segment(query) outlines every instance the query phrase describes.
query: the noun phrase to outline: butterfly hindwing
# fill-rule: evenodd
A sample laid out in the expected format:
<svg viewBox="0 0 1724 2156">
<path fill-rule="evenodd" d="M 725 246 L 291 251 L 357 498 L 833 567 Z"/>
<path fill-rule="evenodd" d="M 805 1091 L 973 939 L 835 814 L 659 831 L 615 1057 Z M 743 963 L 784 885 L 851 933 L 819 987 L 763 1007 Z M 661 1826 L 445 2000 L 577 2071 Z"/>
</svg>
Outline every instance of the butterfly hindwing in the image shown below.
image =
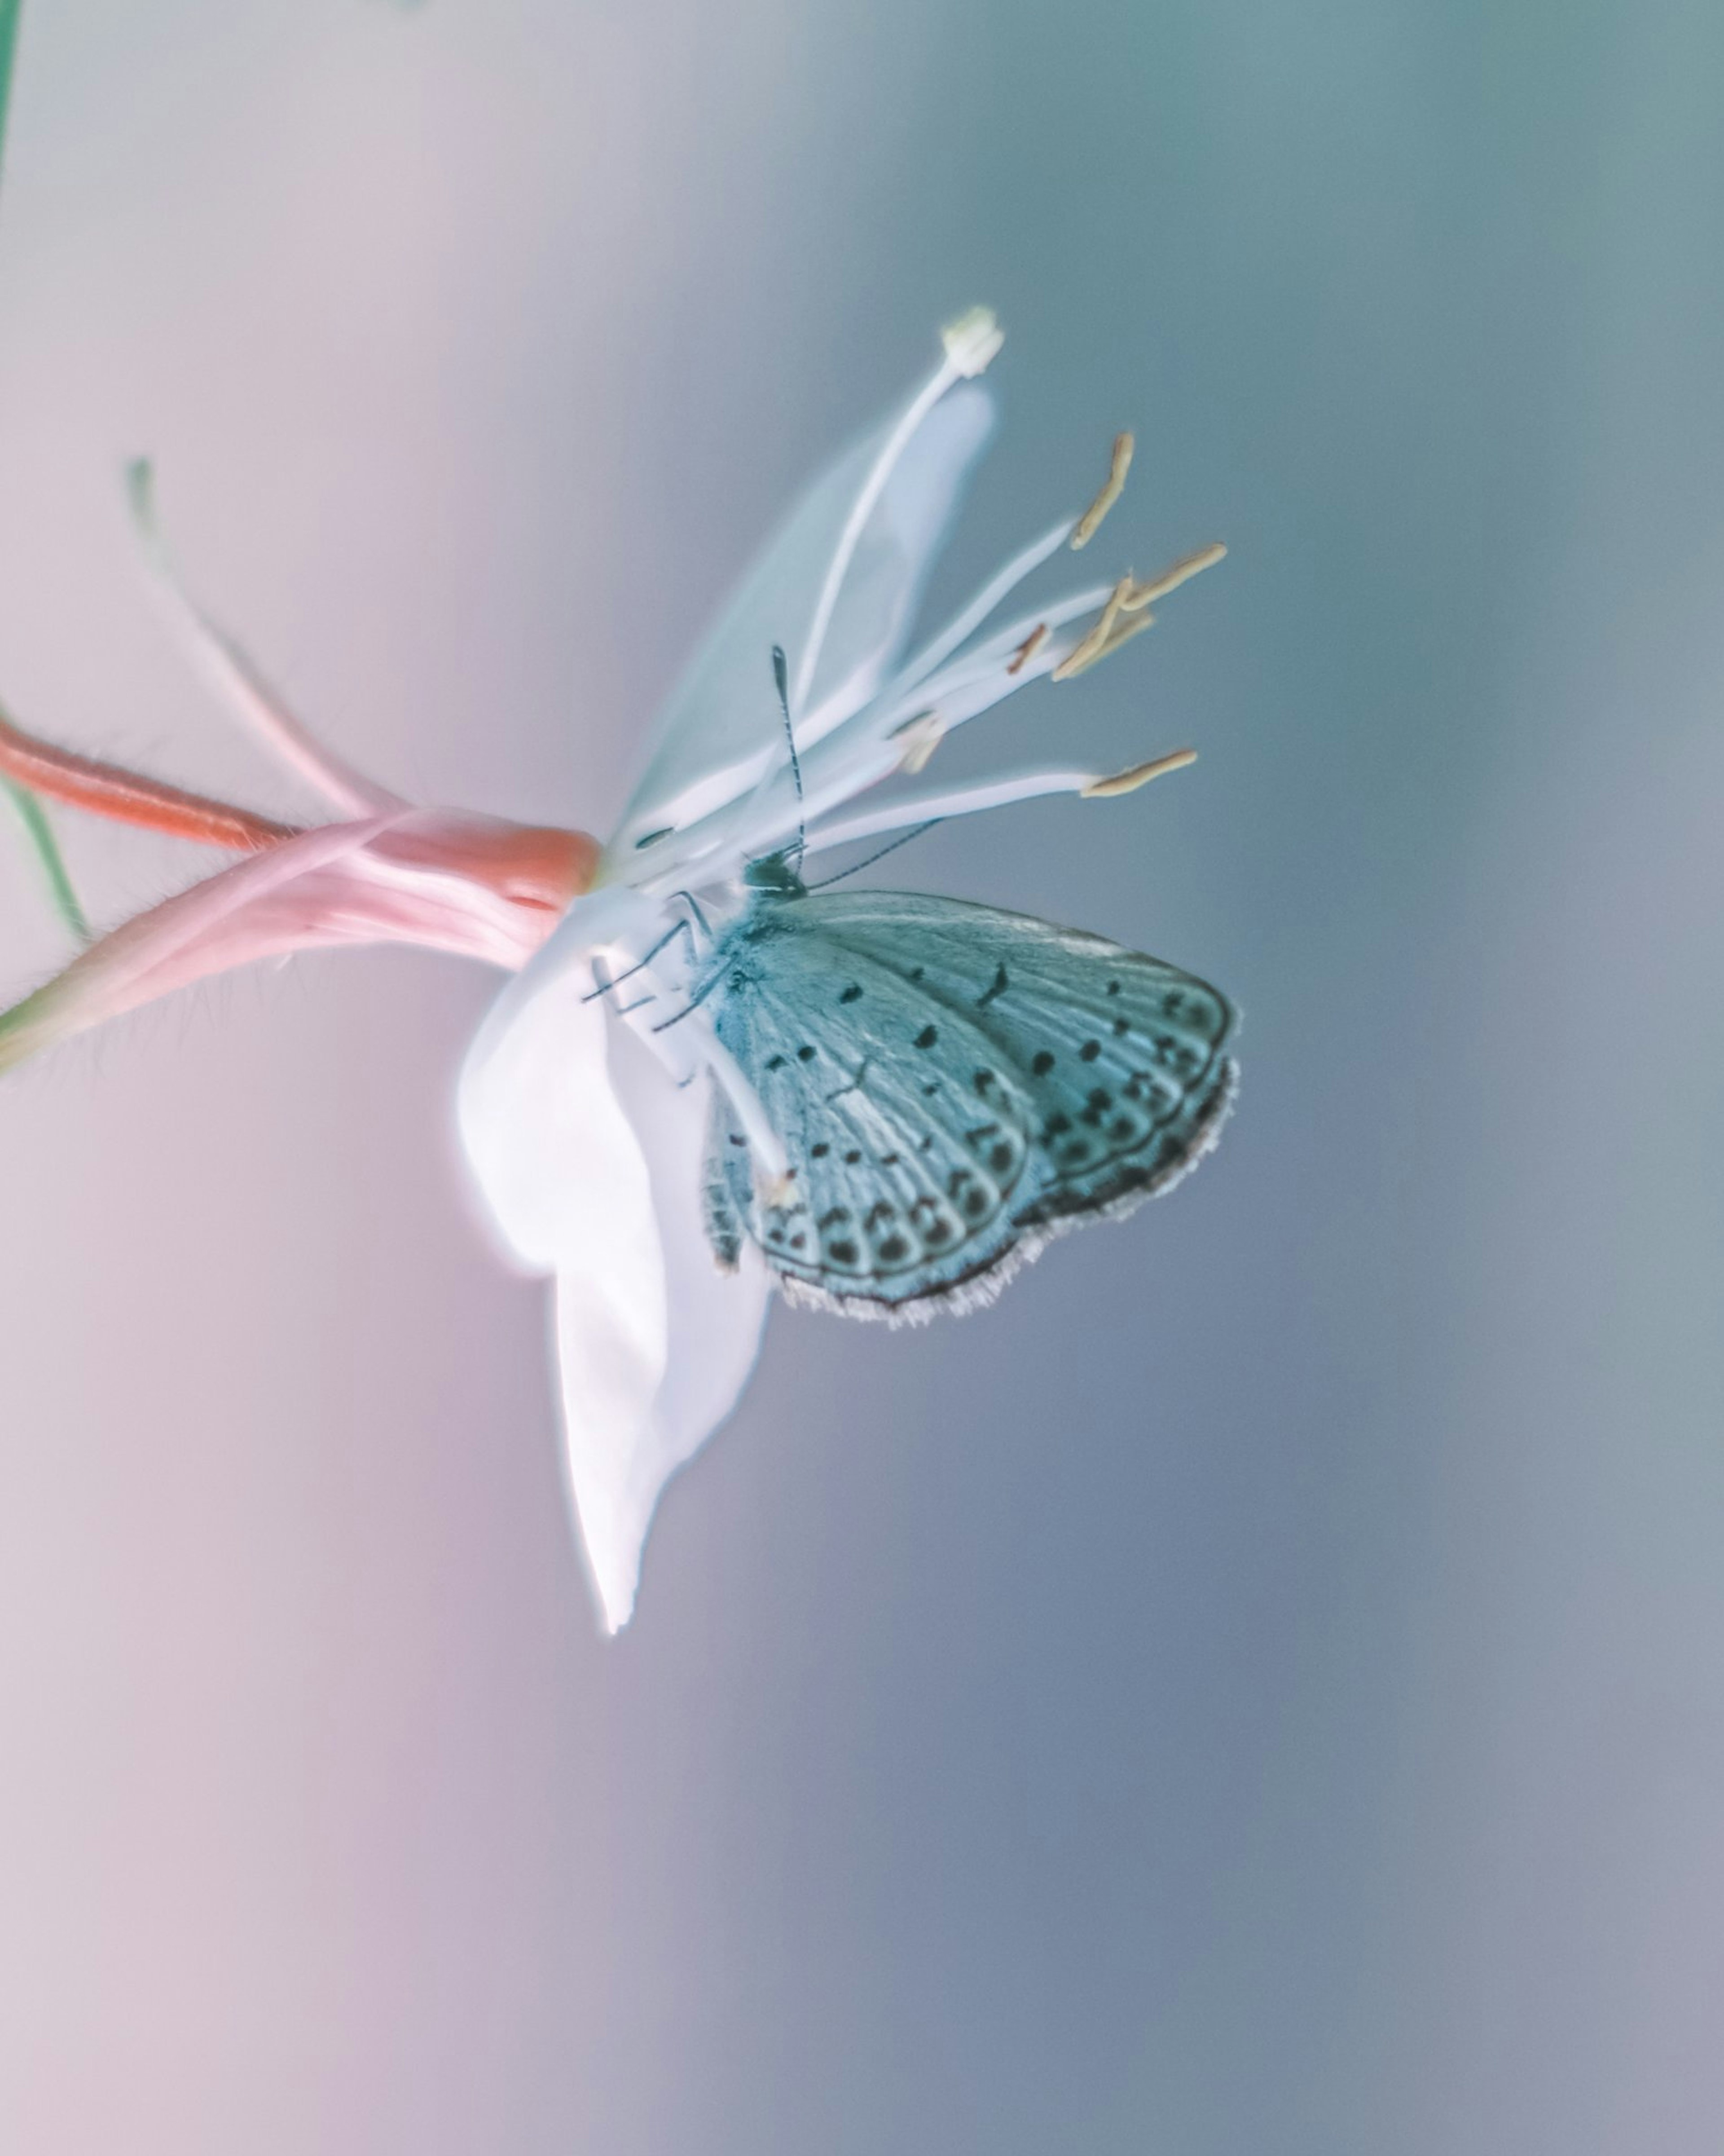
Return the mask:
<svg viewBox="0 0 1724 2156">
<path fill-rule="evenodd" d="M 722 936 L 708 975 L 719 1034 L 756 1088 L 794 1170 L 789 1204 L 762 1207 L 746 1143 L 726 1108 L 716 1110 L 708 1171 L 710 1232 L 721 1257 L 750 1235 L 791 1291 L 863 1314 L 926 1316 L 941 1304 L 983 1300 L 1051 1235 L 1098 1214 L 1126 1209 L 1172 1182 L 1212 1144 L 1231 1096 L 1234 1070 L 1221 1052 L 1234 1016 L 1219 993 L 1178 969 L 1097 938 L 960 901 L 868 891 L 762 897 Z"/>
<path fill-rule="evenodd" d="M 1032 1168 L 1035 1105 L 980 1029 L 944 1010 L 865 954 L 854 954 L 835 973 L 823 939 L 799 932 L 800 901 L 763 905 L 726 944 L 716 1021 L 721 1037 L 754 1086 L 791 1162 L 793 1181 L 787 1203 L 767 1206 L 755 1187 L 752 1158 L 727 1109 L 716 1109 L 707 1178 L 712 1238 L 722 1257 L 745 1232 L 758 1242 L 782 1282 L 804 1299 L 890 1308 L 950 1293 L 995 1266 L 1021 1235 L 1011 1209 Z"/>
</svg>

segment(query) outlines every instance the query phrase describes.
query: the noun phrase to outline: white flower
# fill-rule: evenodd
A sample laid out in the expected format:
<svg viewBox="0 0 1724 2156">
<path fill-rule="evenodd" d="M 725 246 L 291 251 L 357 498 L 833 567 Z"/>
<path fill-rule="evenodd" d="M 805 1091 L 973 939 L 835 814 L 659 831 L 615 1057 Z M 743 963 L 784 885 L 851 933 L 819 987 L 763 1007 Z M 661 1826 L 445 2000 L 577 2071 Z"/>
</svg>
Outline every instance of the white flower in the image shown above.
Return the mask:
<svg viewBox="0 0 1724 2156">
<path fill-rule="evenodd" d="M 1111 775 L 1061 767 L 957 789 L 903 789 L 877 808 L 854 811 L 855 798 L 900 773 L 918 773 L 947 733 L 1035 679 L 1070 678 L 1149 624 L 1148 602 L 1219 555 L 1209 548 L 1150 584 L 1096 585 L 987 631 L 1009 593 L 1063 546 L 1085 542 L 1121 481 L 1131 441 L 1121 437 L 1109 485 L 1085 517 L 1065 516 L 1010 562 L 955 619 L 907 660 L 906 642 L 927 572 L 993 422 L 991 399 L 976 381 L 1001 341 L 992 316 L 977 310 L 945 333 L 942 363 L 904 406 L 829 470 L 770 542 L 672 696 L 657 726 L 644 775 L 584 895 L 504 992 L 469 1053 L 459 1096 L 461 1134 L 477 1181 L 510 1251 L 530 1271 L 553 1276 L 569 1485 L 605 1626 L 614 1633 L 633 1614 L 642 1550 L 662 1487 L 732 1410 L 754 1363 L 769 1295 L 766 1268 L 751 1250 L 731 1274 L 716 1269 L 700 1215 L 709 1076 L 725 1089 L 764 1173 L 783 1173 L 782 1150 L 705 1014 L 685 1003 L 691 935 L 678 932 L 688 896 L 733 908 L 747 865 L 805 839 L 808 853 L 1040 793 L 1119 793 L 1184 757 Z M 773 647 L 780 647 L 799 787 L 773 682 Z M 654 1015 L 671 1009 L 685 1021 L 659 1034 Z"/>
<path fill-rule="evenodd" d="M 733 1409 L 756 1357 L 769 1291 L 767 1269 L 751 1249 L 729 1273 L 715 1265 L 700 1214 L 710 1084 L 721 1087 L 768 1196 L 790 1168 L 777 1134 L 691 986 L 709 911 L 736 910 L 750 865 L 793 848 L 818 851 L 1051 792 L 1111 797 L 1190 759 L 1187 751 L 1115 774 L 1056 767 L 952 789 L 898 788 L 862 810 L 855 798 L 899 775 L 918 776 L 949 732 L 1035 679 L 1069 680 L 1150 625 L 1150 603 L 1220 556 L 1208 547 L 1144 584 L 1126 575 L 988 629 L 1008 595 L 1060 547 L 1087 545 L 1124 483 L 1131 438 L 1118 437 L 1107 481 L 1080 517 L 1062 517 L 911 657 L 904 653 L 927 572 L 993 420 L 979 377 L 1001 344 L 993 316 L 977 309 L 944 332 L 942 363 L 904 406 L 834 465 L 770 543 L 667 704 L 641 783 L 608 847 L 577 831 L 412 805 L 316 741 L 237 644 L 182 587 L 156 528 L 148 466 L 131 470 L 132 508 L 171 617 L 230 708 L 337 819 L 305 829 L 103 762 L 25 733 L 0 712 L 0 782 L 107 819 L 169 833 L 242 858 L 91 943 L 55 978 L 0 1014 L 0 1071 L 69 1035 L 219 971 L 311 947 L 401 941 L 461 954 L 516 973 L 469 1054 L 459 1095 L 460 1129 L 476 1180 L 509 1251 L 531 1272 L 555 1278 L 558 1361 L 570 1488 L 604 1623 L 613 1632 L 632 1614 L 643 1547 L 662 1487 Z"/>
</svg>

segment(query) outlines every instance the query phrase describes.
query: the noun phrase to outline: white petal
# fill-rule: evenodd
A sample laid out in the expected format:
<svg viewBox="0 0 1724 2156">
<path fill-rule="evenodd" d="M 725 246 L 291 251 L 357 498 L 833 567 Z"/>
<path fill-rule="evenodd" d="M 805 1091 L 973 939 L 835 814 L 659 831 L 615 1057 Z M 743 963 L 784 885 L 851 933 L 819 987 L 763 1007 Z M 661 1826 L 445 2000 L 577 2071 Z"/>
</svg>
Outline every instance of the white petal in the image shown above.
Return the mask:
<svg viewBox="0 0 1724 2156">
<path fill-rule="evenodd" d="M 608 1627 L 614 1633 L 631 1614 L 643 1548 L 663 1487 L 732 1413 L 757 1358 L 770 1293 L 767 1270 L 751 1245 L 733 1274 L 719 1270 L 706 1234 L 700 1202 L 709 1083 L 704 1076 L 680 1091 L 648 1049 L 622 1026 L 612 1027 L 613 1069 L 618 1097 L 629 1111 L 649 1170 L 659 1229 L 667 1320 L 667 1353 L 663 1377 L 647 1417 L 633 1435 L 625 1457 L 613 1462 L 578 1459 L 572 1440 L 569 1455 L 587 1552 Z M 568 1301 L 567 1285 L 559 1280 L 559 1327 Z"/>
<path fill-rule="evenodd" d="M 642 1548 L 661 1487 L 732 1409 L 756 1356 L 767 1295 L 762 1267 L 721 1276 L 706 1244 L 699 1208 L 706 1088 L 704 1080 L 680 1089 L 642 1045 L 593 998 L 587 953 L 639 927 L 643 902 L 633 893 L 605 891 L 578 902 L 546 949 L 502 997 L 470 1050 L 459 1092 L 461 1137 L 478 1184 L 509 1251 L 530 1270 L 557 1276 L 557 1331 L 567 1474 L 582 1543 L 606 1629 L 614 1633 L 631 1615 Z"/>
<path fill-rule="evenodd" d="M 498 997 L 468 1053 L 459 1086 L 457 1111 L 466 1155 L 493 1220 L 511 1254 L 527 1269 L 541 1273 L 556 1269 L 606 1208 L 651 1210 L 644 1163 L 610 1082 L 603 1004 L 585 998 L 592 986 L 590 953 L 637 926 L 642 903 L 632 894 L 608 891 L 577 901 L 546 946 Z"/>
<path fill-rule="evenodd" d="M 902 417 L 903 407 L 826 471 L 761 553 L 659 715 L 647 769 L 613 840 L 613 873 L 626 876 L 636 865 L 635 843 L 655 830 L 679 830 L 749 791 L 784 755 L 782 725 L 773 687 L 770 653 L 774 644 L 785 647 L 794 679 L 800 652 L 816 620 L 828 570 L 874 464 Z M 865 526 L 829 619 L 798 737 L 811 742 L 871 696 L 901 652 L 930 567 L 993 420 L 988 392 L 962 382 L 944 393 L 910 438 Z"/>
</svg>

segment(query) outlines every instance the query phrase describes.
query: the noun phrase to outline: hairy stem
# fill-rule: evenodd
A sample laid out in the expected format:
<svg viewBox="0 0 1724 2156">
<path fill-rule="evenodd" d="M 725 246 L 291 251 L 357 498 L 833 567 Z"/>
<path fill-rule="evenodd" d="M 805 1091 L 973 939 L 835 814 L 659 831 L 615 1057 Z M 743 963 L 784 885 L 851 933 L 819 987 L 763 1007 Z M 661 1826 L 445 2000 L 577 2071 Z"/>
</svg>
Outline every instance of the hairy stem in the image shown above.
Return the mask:
<svg viewBox="0 0 1724 2156">
<path fill-rule="evenodd" d="M 258 851 L 295 834 L 294 827 L 59 747 L 26 733 L 0 711 L 0 777 L 13 785 L 113 820 L 239 852 Z"/>
</svg>

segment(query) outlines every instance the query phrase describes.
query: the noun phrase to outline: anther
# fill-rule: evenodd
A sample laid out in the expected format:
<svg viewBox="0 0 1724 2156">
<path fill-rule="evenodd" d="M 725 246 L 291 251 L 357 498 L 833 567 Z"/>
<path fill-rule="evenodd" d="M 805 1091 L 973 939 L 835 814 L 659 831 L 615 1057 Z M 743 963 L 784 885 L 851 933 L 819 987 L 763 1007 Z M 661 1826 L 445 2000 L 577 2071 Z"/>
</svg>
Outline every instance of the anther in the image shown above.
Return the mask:
<svg viewBox="0 0 1724 2156">
<path fill-rule="evenodd" d="M 1129 571 L 1116 585 L 1095 624 L 1075 648 L 1052 670 L 1051 679 L 1057 683 L 1068 680 L 1098 660 L 1111 648 L 1110 640 L 1119 617 L 1136 585 Z"/>
<path fill-rule="evenodd" d="M 1008 675 L 1017 675 L 1039 651 L 1046 642 L 1050 633 L 1049 625 L 1044 622 L 1038 624 L 1018 648 L 1005 669 Z"/>
<path fill-rule="evenodd" d="M 1130 614 L 1139 611 L 1223 559 L 1228 551 L 1224 544 L 1217 542 L 1178 560 L 1156 578 L 1141 585 L 1134 585 L 1121 609 Z"/>
<path fill-rule="evenodd" d="M 1123 490 L 1135 448 L 1133 434 L 1128 431 L 1117 434 L 1112 447 L 1111 469 L 1106 482 L 1075 527 L 1070 543 L 1073 551 L 1080 550 L 1088 543 Z"/>
<path fill-rule="evenodd" d="M 1129 641 L 1153 625 L 1157 617 L 1147 610 L 1121 619 L 1106 643 L 1085 665 L 1093 665 L 1111 656 Z"/>
<path fill-rule="evenodd" d="M 1081 798 L 1111 798 L 1127 794 L 1160 777 L 1189 766 L 1197 760 L 1197 752 L 1190 749 L 1182 749 L 1110 777 L 1096 779 L 1080 789 Z"/>
</svg>

